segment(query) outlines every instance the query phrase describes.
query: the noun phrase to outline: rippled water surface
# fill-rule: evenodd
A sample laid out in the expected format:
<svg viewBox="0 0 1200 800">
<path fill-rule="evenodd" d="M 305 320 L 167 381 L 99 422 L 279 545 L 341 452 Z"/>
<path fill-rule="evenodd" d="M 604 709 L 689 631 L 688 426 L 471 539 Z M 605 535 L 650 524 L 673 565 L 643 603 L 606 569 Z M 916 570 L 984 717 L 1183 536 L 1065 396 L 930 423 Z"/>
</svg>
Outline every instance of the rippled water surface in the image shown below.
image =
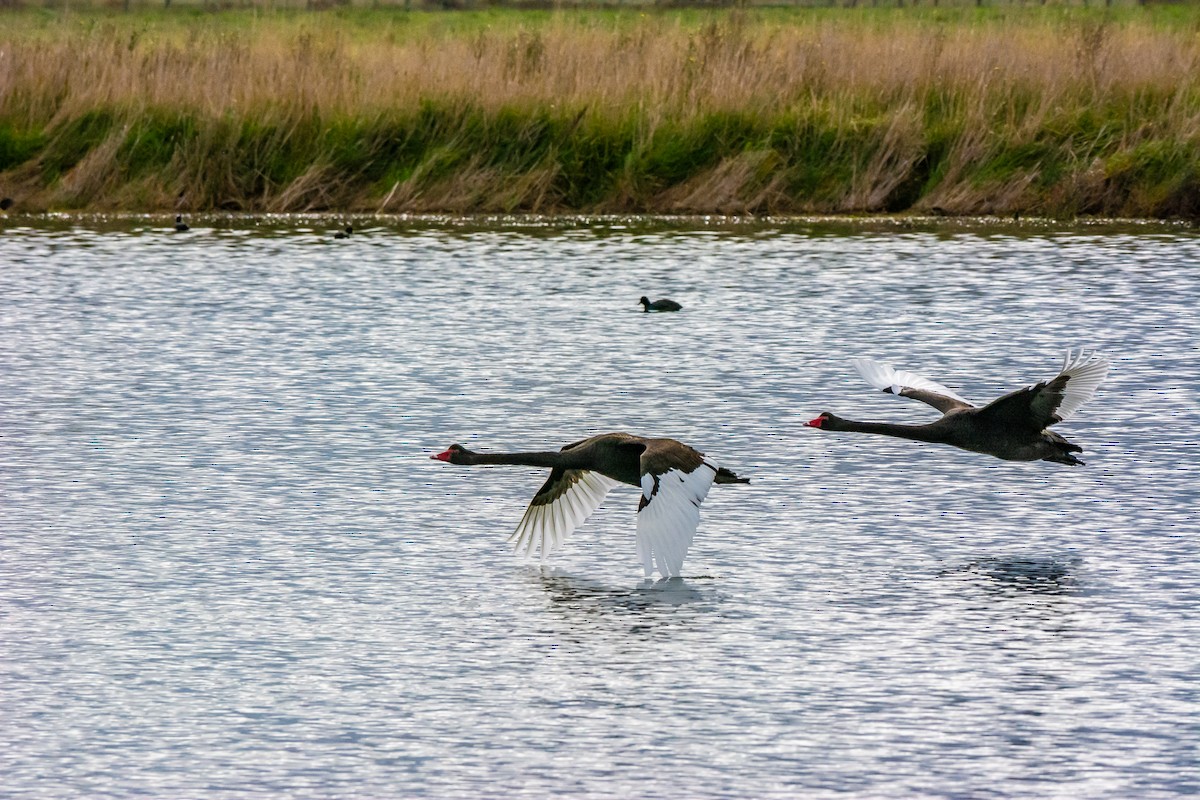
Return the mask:
<svg viewBox="0 0 1200 800">
<path fill-rule="evenodd" d="M 1167 230 L 1005 231 L 588 225 L 467 227 L 370 226 L 341 243 L 307 223 L 197 225 L 183 236 L 134 222 L 102 228 L 8 222 L 0 237 L 0 789 L 4 797 L 902 797 L 1163 797 L 1200 793 L 1200 577 L 1197 464 L 1200 423 L 1200 236 Z M 637 489 L 619 487 L 547 568 L 517 560 L 505 543 L 545 474 L 526 468 L 461 468 L 428 459 L 455 440 L 481 450 L 549 449 L 610 429 L 681 438 L 754 482 L 713 488 L 682 580 L 645 582 L 633 548 Z M 938 380 L 977 402 L 1056 373 L 1065 349 L 1083 344 L 1111 354 L 1114 370 L 1095 399 L 1058 430 L 1085 447 L 1086 467 L 1004 462 L 944 447 L 802 428 L 822 409 L 860 418 L 918 422 L 931 410 L 869 389 L 848 361 L 869 354 Z M 680 314 L 641 314 L 639 295 L 680 300 Z"/>
</svg>

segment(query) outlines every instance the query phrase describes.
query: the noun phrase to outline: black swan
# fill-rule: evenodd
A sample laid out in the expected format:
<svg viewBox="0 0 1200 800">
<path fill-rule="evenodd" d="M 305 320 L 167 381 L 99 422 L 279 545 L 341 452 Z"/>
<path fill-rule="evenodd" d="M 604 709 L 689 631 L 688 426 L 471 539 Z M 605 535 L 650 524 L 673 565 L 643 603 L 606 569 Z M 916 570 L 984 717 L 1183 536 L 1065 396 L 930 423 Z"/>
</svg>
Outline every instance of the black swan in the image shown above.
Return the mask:
<svg viewBox="0 0 1200 800">
<path fill-rule="evenodd" d="M 1047 427 L 1068 418 L 1091 398 L 1108 373 L 1110 362 L 1101 356 L 1080 351 L 1077 357 L 1069 352 L 1057 377 L 1007 394 L 982 407 L 976 407 L 947 388 L 907 371 L 899 371 L 865 358 L 854 359 L 855 368 L 872 386 L 885 392 L 921 401 L 944 413 L 936 422 L 920 425 L 852 421 L 824 412 L 805 425 L 823 430 L 871 433 L 949 445 L 1007 460 L 1022 461 L 1043 460 L 1071 465 L 1084 464 L 1072 454 L 1083 450 Z"/>
<path fill-rule="evenodd" d="M 680 575 L 684 559 L 699 523 L 699 508 L 712 484 L 750 483 L 729 470 L 716 465 L 689 446 L 669 438 L 645 438 L 622 433 L 606 433 L 570 444 L 557 451 L 514 453 L 475 453 L 457 444 L 430 458 L 460 465 L 514 465 L 551 468 L 549 479 L 537 492 L 511 539 L 517 551 L 529 556 L 539 550 L 543 561 L 598 507 L 610 489 L 621 483 L 639 486 L 643 491 L 638 510 L 636 550 L 648 577 L 655 566 L 664 577 Z"/>
</svg>

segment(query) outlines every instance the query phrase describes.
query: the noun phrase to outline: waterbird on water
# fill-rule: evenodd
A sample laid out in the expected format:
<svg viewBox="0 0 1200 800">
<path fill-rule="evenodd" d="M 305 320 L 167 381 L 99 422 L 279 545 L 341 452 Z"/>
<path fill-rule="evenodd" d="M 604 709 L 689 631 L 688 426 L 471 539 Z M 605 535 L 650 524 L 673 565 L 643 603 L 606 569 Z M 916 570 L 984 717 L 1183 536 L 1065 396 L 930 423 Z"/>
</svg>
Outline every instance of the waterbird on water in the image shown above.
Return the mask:
<svg viewBox="0 0 1200 800">
<path fill-rule="evenodd" d="M 535 496 L 509 541 L 528 558 L 538 551 L 543 562 L 593 513 L 611 489 L 622 483 L 641 487 L 642 493 L 638 509 L 636 549 L 647 577 L 651 575 L 655 565 L 663 577 L 680 576 L 687 551 L 699 524 L 699 509 L 712 484 L 750 483 L 729 470 L 718 466 L 694 449 L 674 439 L 641 437 L 623 433 L 606 433 L 570 444 L 557 451 L 510 453 L 475 453 L 457 444 L 430 458 L 458 465 L 513 465 L 551 468 L 551 475 Z"/>
<path fill-rule="evenodd" d="M 872 386 L 885 392 L 921 401 L 944 413 L 936 422 L 920 425 L 852 421 L 825 411 L 804 425 L 822 430 L 880 434 L 920 441 L 945 444 L 1007 460 L 1022 461 L 1043 460 L 1071 465 L 1084 464 L 1072 454 L 1083 450 L 1047 427 L 1066 420 L 1091 398 L 1108 373 L 1110 362 L 1097 354 L 1080 351 L 1077 357 L 1068 352 L 1062 368 L 1054 378 L 1007 394 L 982 407 L 977 407 L 945 387 L 907 371 L 899 371 L 866 358 L 855 359 L 854 364 L 859 373 Z"/>
<path fill-rule="evenodd" d="M 642 296 L 638 302 L 643 305 L 645 312 L 667 312 L 680 311 L 683 307 L 678 303 L 669 299 L 661 299 L 651 302 L 646 296 Z"/>
<path fill-rule="evenodd" d="M 334 236 L 335 239 L 344 239 L 348 238 L 353 233 L 353 229 L 351 225 L 346 225 L 344 229 L 335 233 Z"/>
<path fill-rule="evenodd" d="M 178 232 L 183 232 L 189 230 L 189 226 L 183 222 L 181 215 L 177 215 L 175 221 L 174 229 Z"/>
</svg>

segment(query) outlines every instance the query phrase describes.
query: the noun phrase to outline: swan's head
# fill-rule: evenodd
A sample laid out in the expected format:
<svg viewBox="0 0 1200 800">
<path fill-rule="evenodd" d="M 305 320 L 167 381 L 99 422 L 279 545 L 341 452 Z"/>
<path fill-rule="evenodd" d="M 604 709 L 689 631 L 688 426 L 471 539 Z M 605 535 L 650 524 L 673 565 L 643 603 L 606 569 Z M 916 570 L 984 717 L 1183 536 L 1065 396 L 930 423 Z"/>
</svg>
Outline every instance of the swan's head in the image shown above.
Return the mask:
<svg viewBox="0 0 1200 800">
<path fill-rule="evenodd" d="M 439 460 L 454 464 L 466 464 L 471 452 L 459 444 L 452 444 L 448 449 L 441 453 L 430 456 L 431 459 Z"/>
<path fill-rule="evenodd" d="M 828 412 L 822 412 L 820 415 L 804 424 L 805 427 L 811 427 L 821 429 L 831 429 L 832 425 L 839 419 Z"/>
</svg>

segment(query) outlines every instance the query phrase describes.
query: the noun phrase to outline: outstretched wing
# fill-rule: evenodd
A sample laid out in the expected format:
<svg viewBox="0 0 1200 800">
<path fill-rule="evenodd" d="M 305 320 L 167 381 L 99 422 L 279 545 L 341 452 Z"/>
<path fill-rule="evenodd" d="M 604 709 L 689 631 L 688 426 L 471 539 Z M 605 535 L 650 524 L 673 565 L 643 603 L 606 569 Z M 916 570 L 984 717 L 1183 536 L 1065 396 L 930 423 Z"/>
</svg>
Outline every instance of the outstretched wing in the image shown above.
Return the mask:
<svg viewBox="0 0 1200 800">
<path fill-rule="evenodd" d="M 1069 351 L 1059 374 L 1055 378 L 1007 394 L 980 409 L 979 417 L 991 423 L 1040 431 L 1071 416 L 1092 397 L 1108 373 L 1110 362 L 1097 354 L 1081 351 L 1076 357 Z"/>
<path fill-rule="evenodd" d="M 651 574 L 655 565 L 664 577 L 681 575 L 684 561 L 699 524 L 699 508 L 716 478 L 718 467 L 704 459 L 699 452 L 671 440 L 659 440 L 665 445 L 655 448 L 653 441 L 642 454 L 641 484 L 643 492 L 639 505 L 637 528 L 637 551 L 647 577 Z"/>
<path fill-rule="evenodd" d="M 944 413 L 959 408 L 973 407 L 971 403 L 944 386 L 908 371 L 896 370 L 889 365 L 883 364 L 867 358 L 854 358 L 853 363 L 857 371 L 871 386 L 884 392 L 921 401 Z"/>
<path fill-rule="evenodd" d="M 516 551 L 528 557 L 539 551 L 542 562 L 563 544 L 568 536 L 592 514 L 607 494 L 618 482 L 599 473 L 587 470 L 573 469 L 556 469 L 535 495 L 516 530 L 509 539 Z"/>
<path fill-rule="evenodd" d="M 1100 385 L 1107 376 L 1111 362 L 1098 354 L 1082 350 L 1073 358 L 1070 350 L 1064 360 L 1064 365 L 1058 376 L 1050 382 L 1051 386 L 1060 380 L 1065 382 L 1065 389 L 1061 390 L 1062 396 L 1054 412 L 1055 422 L 1066 420 L 1091 399 Z"/>
</svg>

